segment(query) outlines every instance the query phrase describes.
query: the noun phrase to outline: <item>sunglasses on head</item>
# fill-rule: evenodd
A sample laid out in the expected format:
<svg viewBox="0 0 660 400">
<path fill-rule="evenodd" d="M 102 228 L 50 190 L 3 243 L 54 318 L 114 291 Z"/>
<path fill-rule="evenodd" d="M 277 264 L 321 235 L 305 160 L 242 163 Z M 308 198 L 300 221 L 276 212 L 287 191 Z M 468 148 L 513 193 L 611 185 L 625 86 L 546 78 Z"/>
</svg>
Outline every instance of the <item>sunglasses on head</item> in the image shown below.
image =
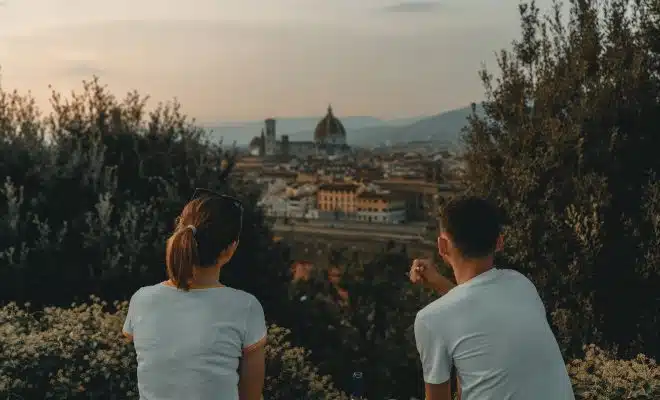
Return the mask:
<svg viewBox="0 0 660 400">
<path fill-rule="evenodd" d="M 238 236 L 240 237 L 242 230 L 243 220 L 243 216 L 244 208 L 242 202 L 238 199 L 232 196 L 227 195 L 218 193 L 208 189 L 200 188 L 196 188 L 190 201 L 195 200 L 201 198 L 216 198 L 225 201 L 230 204 L 238 210 L 240 214 L 239 224 L 239 229 Z"/>
</svg>

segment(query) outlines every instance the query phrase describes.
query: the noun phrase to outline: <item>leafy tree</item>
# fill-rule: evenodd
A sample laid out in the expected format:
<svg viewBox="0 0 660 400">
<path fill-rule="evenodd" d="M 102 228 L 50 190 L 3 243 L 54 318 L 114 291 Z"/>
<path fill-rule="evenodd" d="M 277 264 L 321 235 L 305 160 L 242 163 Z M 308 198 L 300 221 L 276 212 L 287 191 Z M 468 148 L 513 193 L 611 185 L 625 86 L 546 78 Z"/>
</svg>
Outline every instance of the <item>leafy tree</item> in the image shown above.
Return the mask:
<svg viewBox="0 0 660 400">
<path fill-rule="evenodd" d="M 329 268 L 318 269 L 309 282 L 298 282 L 293 285 L 293 297 L 306 299 L 295 311 L 303 325 L 293 330 L 305 334 L 296 338 L 301 345 L 312 350 L 311 357 L 322 373 L 330 374 L 337 385 L 346 392 L 351 391 L 351 376 L 354 371 L 362 371 L 369 398 L 408 398 L 412 395 L 421 396 L 421 373 L 412 330 L 414 316 L 419 309 L 434 299 L 435 295 L 411 285 L 406 275 L 411 261 L 404 247 L 389 243 L 373 257 L 365 257 L 363 253 L 350 252 L 346 249 L 336 249 L 330 253 Z M 342 272 L 340 281 L 337 286 L 330 282 L 328 271 L 335 271 L 338 266 Z M 340 296 L 344 289 L 348 294 L 348 303 Z"/>
<path fill-rule="evenodd" d="M 0 301 L 29 301 L 36 305 L 65 304 L 94 294 L 110 301 L 127 297 L 139 286 L 156 283 L 165 278 L 164 257 L 165 239 L 169 234 L 176 216 L 196 187 L 206 187 L 238 196 L 245 204 L 244 228 L 237 254 L 223 272 L 223 282 L 250 291 L 261 300 L 270 319 L 285 318 L 288 284 L 288 261 L 281 245 L 275 244 L 256 204 L 258 193 L 249 183 L 233 180 L 229 174 L 233 166 L 233 153 L 205 140 L 205 133 L 183 114 L 178 103 L 161 103 L 152 111 L 147 111 L 147 99 L 136 92 L 128 93 L 123 100 L 118 99 L 95 79 L 84 83 L 82 91 L 66 98 L 53 91 L 52 100 L 53 112 L 43 118 L 30 97 L 0 90 L 0 174 L 6 177 L 0 189 Z"/>
<path fill-rule="evenodd" d="M 467 151 L 465 178 L 471 192 L 489 196 L 498 202 L 507 213 L 506 246 L 502 262 L 529 275 L 540 290 L 564 349 L 569 354 L 580 352 L 583 343 L 597 342 L 629 354 L 643 350 L 652 355 L 658 355 L 660 264 L 660 185 L 657 180 L 660 169 L 659 103 L 660 7 L 657 1 L 600 0 L 571 0 L 565 16 L 559 3 L 543 17 L 533 1 L 520 4 L 522 35 L 510 51 L 501 51 L 498 61 L 498 77 L 485 70 L 480 73 L 486 90 L 483 116 L 473 112 L 464 136 Z"/>
<path fill-rule="evenodd" d="M 309 280 L 303 280 L 292 283 L 290 289 L 290 313 L 296 316 L 291 325 L 292 333 L 292 341 L 312 351 L 310 357 L 323 373 L 332 374 L 333 380 L 338 378 L 343 382 L 337 382 L 341 387 L 345 387 L 346 377 L 351 375 L 354 365 L 355 346 L 351 339 L 351 332 L 342 314 L 342 307 L 337 290 L 330 283 L 328 273 L 331 266 L 314 266 Z M 330 265 L 337 265 L 336 253 L 332 253 Z"/>
</svg>

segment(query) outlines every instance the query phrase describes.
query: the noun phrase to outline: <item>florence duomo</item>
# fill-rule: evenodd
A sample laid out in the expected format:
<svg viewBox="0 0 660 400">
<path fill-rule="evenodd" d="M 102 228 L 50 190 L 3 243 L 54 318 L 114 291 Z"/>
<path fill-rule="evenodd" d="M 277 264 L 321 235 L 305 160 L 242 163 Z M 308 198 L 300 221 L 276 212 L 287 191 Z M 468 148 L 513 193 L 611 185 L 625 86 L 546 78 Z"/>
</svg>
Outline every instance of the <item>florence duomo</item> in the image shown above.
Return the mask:
<svg viewBox="0 0 660 400">
<path fill-rule="evenodd" d="M 262 157 L 285 156 L 303 156 L 318 154 L 336 154 L 343 153 L 349 150 L 346 140 L 346 130 L 343 124 L 335 115 L 331 105 L 329 105 L 326 114 L 317 124 L 314 130 L 313 141 L 289 141 L 289 135 L 282 135 L 281 140 L 277 140 L 276 125 L 276 120 L 273 118 L 266 119 L 260 136 L 253 137 L 249 145 L 249 149 L 251 153 Z"/>
</svg>

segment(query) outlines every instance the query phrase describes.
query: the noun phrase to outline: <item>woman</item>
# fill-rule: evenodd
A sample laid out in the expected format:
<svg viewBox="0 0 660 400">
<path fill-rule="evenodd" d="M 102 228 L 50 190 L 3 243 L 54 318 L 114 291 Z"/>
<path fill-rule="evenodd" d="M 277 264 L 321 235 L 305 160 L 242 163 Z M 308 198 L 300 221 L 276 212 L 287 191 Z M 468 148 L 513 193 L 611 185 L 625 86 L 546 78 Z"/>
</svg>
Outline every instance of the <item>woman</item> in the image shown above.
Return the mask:
<svg viewBox="0 0 660 400">
<path fill-rule="evenodd" d="M 126 337 L 133 341 L 137 355 L 138 388 L 141 400 L 206 400 L 210 399 L 235 400 L 257 400 L 261 398 L 264 383 L 266 328 L 262 306 L 254 296 L 242 291 L 223 286 L 219 281 L 220 270 L 232 257 L 238 245 L 242 226 L 243 208 L 240 202 L 233 198 L 198 189 L 177 219 L 176 230 L 167 241 L 166 256 L 168 280 L 159 284 L 141 288 L 132 296 L 123 330 Z"/>
</svg>

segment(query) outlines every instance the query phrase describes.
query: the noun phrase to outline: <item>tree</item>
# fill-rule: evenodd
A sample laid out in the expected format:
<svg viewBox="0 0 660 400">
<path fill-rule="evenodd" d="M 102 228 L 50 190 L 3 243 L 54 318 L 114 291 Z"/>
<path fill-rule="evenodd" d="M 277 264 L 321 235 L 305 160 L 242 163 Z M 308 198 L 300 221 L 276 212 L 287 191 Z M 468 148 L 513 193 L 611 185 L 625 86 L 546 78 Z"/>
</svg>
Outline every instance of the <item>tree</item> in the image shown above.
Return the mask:
<svg viewBox="0 0 660 400">
<path fill-rule="evenodd" d="M 388 243 L 372 257 L 345 249 L 333 249 L 329 256 L 329 265 L 327 269 L 318 269 L 310 281 L 294 283 L 292 298 L 306 298 L 294 310 L 302 326 L 297 327 L 296 343 L 312 351 L 310 358 L 322 373 L 331 375 L 334 381 L 343 391 L 350 392 L 352 372 L 359 371 L 363 373 L 368 398 L 408 398 L 412 396 L 421 397 L 421 373 L 412 331 L 414 317 L 417 311 L 436 297 L 432 293 L 412 286 L 406 276 L 411 261 L 403 247 Z M 338 284 L 327 274 L 338 270 L 342 272 Z M 348 293 L 348 302 L 344 297 Z"/>
<path fill-rule="evenodd" d="M 235 180 L 230 175 L 233 164 L 232 154 L 205 139 L 205 133 L 183 114 L 178 102 L 160 104 L 151 113 L 146 110 L 147 99 L 133 91 L 120 101 L 95 79 L 84 83 L 82 91 L 66 98 L 53 91 L 51 102 L 54 111 L 44 118 L 40 114 L 32 98 L 0 90 L 0 175 L 6 177 L 0 189 L 0 301 L 31 302 L 34 306 L 63 304 L 95 294 L 109 301 L 128 298 L 139 286 L 156 283 L 165 278 L 164 258 L 165 240 L 171 231 L 175 217 L 197 187 L 206 187 L 238 196 L 245 203 L 244 228 L 237 254 L 223 270 L 222 282 L 251 292 L 261 300 L 269 319 L 285 318 L 289 262 L 285 258 L 282 246 L 274 243 L 256 203 L 258 191 L 248 183 Z"/>
<path fill-rule="evenodd" d="M 630 354 L 642 351 L 657 356 L 660 300 L 656 293 L 660 283 L 660 189 L 657 179 L 660 168 L 658 127 L 660 123 L 659 82 L 658 2 L 611 0 L 605 1 L 571 0 L 567 20 L 558 4 L 543 18 L 534 2 L 520 4 L 522 36 L 513 46 L 513 50 L 499 53 L 499 78 L 485 70 L 480 74 L 486 90 L 483 117 L 473 112 L 464 135 L 467 167 L 465 173 L 470 192 L 491 197 L 505 210 L 509 224 L 506 229 L 507 246 L 501 262 L 529 275 L 539 288 L 564 349 L 569 354 L 579 352 L 583 343 L 598 342 Z"/>
</svg>

